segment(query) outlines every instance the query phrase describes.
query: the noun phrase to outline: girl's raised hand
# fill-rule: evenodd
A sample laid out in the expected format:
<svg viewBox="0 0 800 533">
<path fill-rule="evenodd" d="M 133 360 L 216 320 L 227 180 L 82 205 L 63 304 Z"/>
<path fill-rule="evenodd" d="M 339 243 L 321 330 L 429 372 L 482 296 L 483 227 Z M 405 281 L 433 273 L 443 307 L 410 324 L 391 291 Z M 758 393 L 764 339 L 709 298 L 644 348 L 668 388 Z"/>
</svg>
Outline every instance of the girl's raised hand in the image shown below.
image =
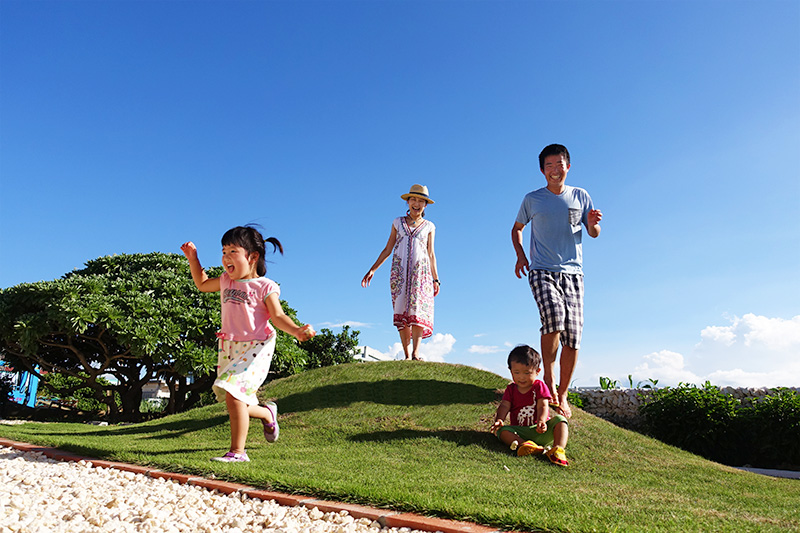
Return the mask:
<svg viewBox="0 0 800 533">
<path fill-rule="evenodd" d="M 188 259 L 197 259 L 197 251 L 196 247 L 193 242 L 189 241 L 181 245 L 180 249 Z"/>
</svg>

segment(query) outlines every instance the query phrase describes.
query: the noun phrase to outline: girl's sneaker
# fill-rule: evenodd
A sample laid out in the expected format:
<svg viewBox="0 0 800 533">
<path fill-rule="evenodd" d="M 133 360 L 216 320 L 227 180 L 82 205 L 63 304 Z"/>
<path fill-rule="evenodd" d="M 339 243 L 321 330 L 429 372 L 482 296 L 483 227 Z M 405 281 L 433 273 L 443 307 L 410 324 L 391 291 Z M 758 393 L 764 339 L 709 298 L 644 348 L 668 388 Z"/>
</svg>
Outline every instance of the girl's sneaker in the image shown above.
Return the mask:
<svg viewBox="0 0 800 533">
<path fill-rule="evenodd" d="M 249 458 L 245 452 L 240 454 L 231 452 L 227 452 L 226 454 L 220 457 L 215 457 L 211 458 L 212 461 L 225 462 L 250 462 Z"/>
<path fill-rule="evenodd" d="M 278 440 L 280 431 L 279 425 L 277 419 L 277 405 L 272 402 L 266 402 L 264 407 L 268 409 L 272 415 L 273 421 L 272 423 L 268 423 L 263 420 L 262 421 L 264 436 L 268 443 L 273 443 Z"/>
<path fill-rule="evenodd" d="M 564 448 L 557 446 L 547 451 L 546 455 L 550 461 L 554 464 L 565 467 L 569 466 L 569 462 L 566 457 Z"/>
<path fill-rule="evenodd" d="M 541 454 L 545 451 L 544 447 L 538 445 L 532 441 L 526 441 L 517 448 L 517 456 L 537 455 Z"/>
</svg>

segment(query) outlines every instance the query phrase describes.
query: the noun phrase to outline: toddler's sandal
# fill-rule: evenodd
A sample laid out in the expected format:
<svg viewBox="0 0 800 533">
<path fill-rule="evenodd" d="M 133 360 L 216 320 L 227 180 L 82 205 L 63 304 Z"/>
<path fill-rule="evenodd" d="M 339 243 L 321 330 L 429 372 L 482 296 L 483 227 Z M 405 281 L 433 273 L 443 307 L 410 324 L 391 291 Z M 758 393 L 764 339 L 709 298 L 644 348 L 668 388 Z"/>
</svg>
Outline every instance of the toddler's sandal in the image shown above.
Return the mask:
<svg viewBox="0 0 800 533">
<path fill-rule="evenodd" d="M 557 446 L 549 450 L 546 454 L 549 460 L 554 464 L 565 467 L 569 466 L 569 462 L 566 457 L 564 448 Z"/>
<path fill-rule="evenodd" d="M 526 441 L 517 448 L 517 456 L 537 455 L 541 454 L 545 451 L 544 447 L 538 445 L 532 441 Z"/>
</svg>

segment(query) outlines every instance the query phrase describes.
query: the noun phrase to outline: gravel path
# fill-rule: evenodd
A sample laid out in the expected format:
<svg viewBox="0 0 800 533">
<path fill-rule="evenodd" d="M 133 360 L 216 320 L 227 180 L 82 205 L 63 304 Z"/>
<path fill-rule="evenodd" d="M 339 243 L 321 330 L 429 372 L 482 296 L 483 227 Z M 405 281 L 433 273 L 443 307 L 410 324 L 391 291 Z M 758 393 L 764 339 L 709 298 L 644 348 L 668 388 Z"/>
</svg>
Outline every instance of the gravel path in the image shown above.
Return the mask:
<svg viewBox="0 0 800 533">
<path fill-rule="evenodd" d="M 301 506 L 282 506 L 273 501 L 254 499 L 241 494 L 227 495 L 195 486 L 110 468 L 97 468 L 86 462 L 56 461 L 36 452 L 27 452 L 7 447 L 0 447 L 0 533 L 20 532 L 33 533 L 157 532 L 240 533 L 255 531 L 263 532 L 410 533 L 418 531 L 405 528 L 382 528 L 378 522 L 366 518 L 356 519 L 346 512 L 327 513 Z"/>
</svg>

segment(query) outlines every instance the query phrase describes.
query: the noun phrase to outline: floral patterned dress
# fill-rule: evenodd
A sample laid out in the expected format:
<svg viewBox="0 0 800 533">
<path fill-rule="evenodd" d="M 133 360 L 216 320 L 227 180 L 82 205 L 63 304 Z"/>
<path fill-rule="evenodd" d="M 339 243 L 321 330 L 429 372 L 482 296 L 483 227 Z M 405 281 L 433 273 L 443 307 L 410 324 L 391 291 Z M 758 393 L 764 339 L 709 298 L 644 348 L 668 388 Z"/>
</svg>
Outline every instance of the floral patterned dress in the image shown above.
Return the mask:
<svg viewBox="0 0 800 533">
<path fill-rule="evenodd" d="M 423 329 L 423 338 L 431 337 L 433 328 L 434 304 L 433 279 L 428 248 L 428 237 L 435 229 L 434 223 L 424 220 L 416 227 L 412 228 L 407 224 L 405 216 L 394 219 L 393 225 L 397 233 L 397 237 L 393 251 L 390 278 L 390 284 L 394 314 L 393 323 L 400 330 L 406 327 L 419 326 Z"/>
</svg>

